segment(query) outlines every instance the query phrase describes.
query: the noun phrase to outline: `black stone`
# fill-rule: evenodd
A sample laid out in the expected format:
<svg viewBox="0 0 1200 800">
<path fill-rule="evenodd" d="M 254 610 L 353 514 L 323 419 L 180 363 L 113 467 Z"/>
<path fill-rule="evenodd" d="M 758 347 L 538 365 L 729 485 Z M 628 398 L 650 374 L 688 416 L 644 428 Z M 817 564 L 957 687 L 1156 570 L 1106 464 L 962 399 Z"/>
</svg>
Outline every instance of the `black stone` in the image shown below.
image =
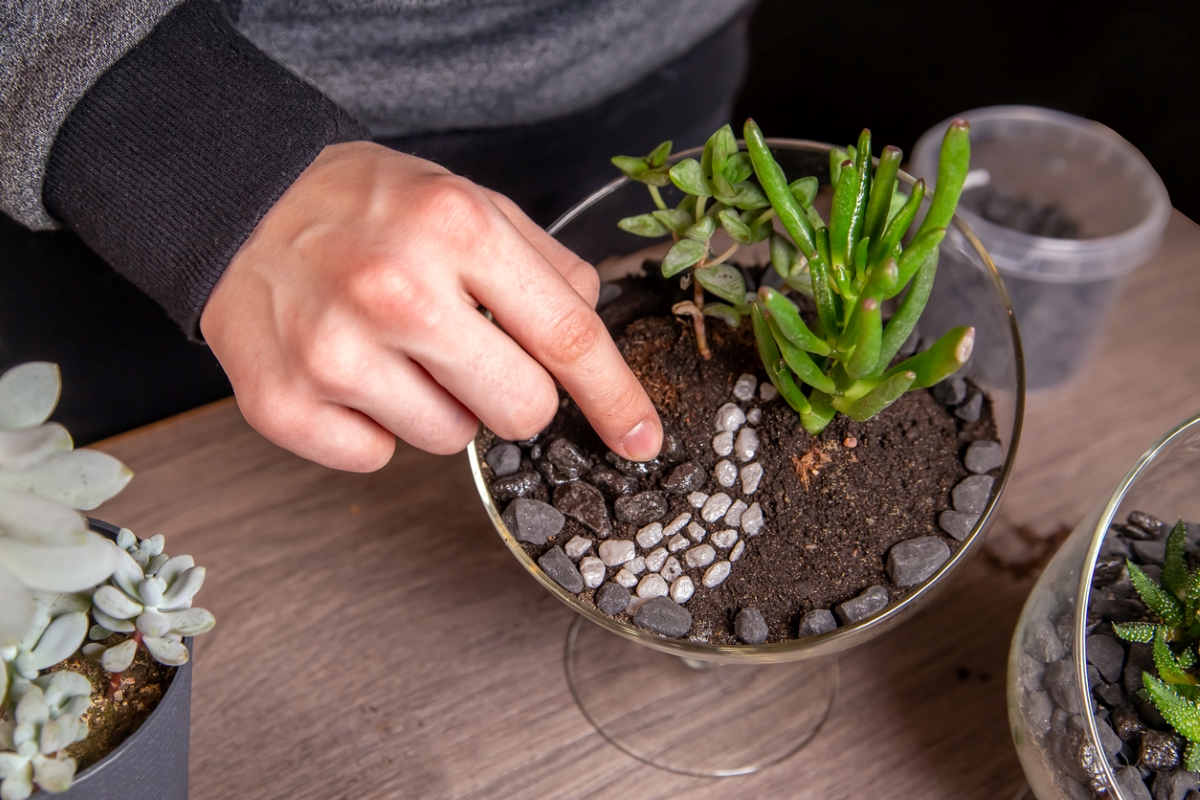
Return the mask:
<svg viewBox="0 0 1200 800">
<path fill-rule="evenodd" d="M 519 440 L 514 443 L 526 449 L 533 447 L 541 438 L 542 433 L 540 432 L 525 440 Z"/>
<path fill-rule="evenodd" d="M 681 437 L 673 431 L 665 430 L 661 449 L 657 459 L 664 465 L 678 464 L 688 458 L 688 453 Z"/>
<path fill-rule="evenodd" d="M 1115 733 L 1109 722 L 1097 716 L 1095 722 L 1103 750 L 1110 760 L 1114 758 L 1118 752 L 1122 749 L 1123 742 Z"/>
<path fill-rule="evenodd" d="M 1141 773 L 1137 767 L 1129 766 L 1115 772 L 1115 777 L 1122 796 L 1126 800 L 1153 800 L 1149 790 L 1146 786 Z"/>
<path fill-rule="evenodd" d="M 1111 526 L 1102 544 L 1099 555 L 1104 556 L 1119 556 L 1123 558 L 1128 558 L 1131 554 L 1129 543 L 1119 531 L 1115 531 Z"/>
<path fill-rule="evenodd" d="M 672 469 L 670 473 L 661 479 L 660 483 L 663 489 L 669 492 L 677 494 L 687 494 L 702 489 L 707 482 L 708 474 L 704 467 L 697 461 L 688 461 Z"/>
<path fill-rule="evenodd" d="M 991 476 L 983 475 L 971 475 L 958 483 L 952 490 L 952 499 L 955 510 L 976 514 L 982 513 L 990 496 L 994 481 Z"/>
<path fill-rule="evenodd" d="M 1141 540 L 1148 540 L 1156 537 L 1156 533 L 1149 532 L 1138 526 L 1120 523 L 1111 525 L 1110 529 L 1116 531 L 1129 542 Z"/>
<path fill-rule="evenodd" d="M 1184 748 L 1183 740 L 1177 735 L 1173 733 L 1154 730 L 1148 730 L 1142 733 L 1139 749 L 1138 764 L 1154 771 L 1159 772 L 1172 769 L 1178 765 Z"/>
<path fill-rule="evenodd" d="M 769 634 L 769 629 L 760 610 L 753 608 L 743 608 L 736 614 L 734 622 L 734 633 L 743 643 L 754 645 L 765 642 Z"/>
<path fill-rule="evenodd" d="M 1125 657 L 1124 647 L 1114 637 L 1099 634 L 1087 637 L 1086 641 L 1088 662 L 1096 667 L 1107 682 L 1119 681 L 1122 675 Z"/>
<path fill-rule="evenodd" d="M 953 375 L 932 386 L 931 390 L 935 399 L 940 403 L 947 406 L 954 406 L 966 399 L 967 391 L 967 384 L 961 376 Z"/>
<path fill-rule="evenodd" d="M 1081 712 L 1079 700 L 1076 690 L 1074 663 L 1071 659 L 1063 659 L 1046 665 L 1044 677 L 1044 685 L 1057 705 L 1072 714 L 1077 714 Z"/>
<path fill-rule="evenodd" d="M 510 475 L 518 471 L 520 467 L 521 453 L 520 449 L 517 445 L 503 441 L 489 449 L 484 457 L 485 461 L 496 477 L 502 477 Z"/>
<path fill-rule="evenodd" d="M 1114 731 L 1121 740 L 1125 742 L 1133 741 L 1146 729 L 1140 720 L 1135 710 L 1125 705 L 1111 710 L 1110 721 Z"/>
<path fill-rule="evenodd" d="M 1135 541 L 1130 545 L 1136 560 L 1141 564 L 1147 564 L 1162 565 L 1164 560 L 1166 545 L 1165 541 Z"/>
<path fill-rule="evenodd" d="M 968 397 L 954 409 L 954 413 L 956 417 L 970 423 L 976 422 L 979 420 L 982 410 L 983 395 L 977 390 L 972 388 L 968 390 Z"/>
<path fill-rule="evenodd" d="M 1093 587 L 1100 587 L 1110 584 L 1120 578 L 1125 567 L 1125 557 L 1118 555 L 1106 555 L 1098 557 L 1093 575 Z"/>
<path fill-rule="evenodd" d="M 678 637 L 686 635 L 692 627 L 692 616 L 684 607 L 676 603 L 668 597 L 658 597 L 649 601 L 638 610 L 634 616 L 634 625 L 665 636 Z"/>
<path fill-rule="evenodd" d="M 1139 618 L 1144 615 L 1144 606 L 1140 601 L 1129 598 L 1116 598 L 1111 600 L 1107 599 L 1094 601 L 1089 606 L 1089 617 L 1093 616 L 1114 622 L 1128 621 L 1134 618 Z"/>
<path fill-rule="evenodd" d="M 542 483 L 541 475 L 532 471 L 525 471 L 493 480 L 488 487 L 495 501 L 504 502 L 520 497 L 527 497 L 533 494 Z"/>
<path fill-rule="evenodd" d="M 1153 800 L 1186 800 L 1191 792 L 1200 791 L 1200 774 L 1181 769 L 1160 772 L 1156 775 L 1153 785 Z"/>
<path fill-rule="evenodd" d="M 826 609 L 816 609 L 805 613 L 799 622 L 797 637 L 802 638 L 830 632 L 836 630 L 838 626 L 833 613 Z"/>
<path fill-rule="evenodd" d="M 609 495 L 614 497 L 632 494 L 639 490 L 639 481 L 635 478 L 623 474 L 612 468 L 601 465 L 591 468 L 585 479 Z"/>
<path fill-rule="evenodd" d="M 1052 624 L 1047 620 L 1043 618 L 1034 621 L 1027 629 L 1024 644 L 1024 650 L 1038 660 L 1048 663 L 1057 661 L 1063 657 L 1066 651 Z"/>
<path fill-rule="evenodd" d="M 544 456 L 535 459 L 534 464 L 538 471 L 549 485 L 556 486 L 571 482 L 577 480 L 578 476 L 574 477 L 562 471 L 559 467 Z"/>
<path fill-rule="evenodd" d="M 1097 699 L 1109 708 L 1115 708 L 1121 706 L 1126 696 L 1118 683 L 1099 683 L 1093 689 L 1093 693 Z"/>
<path fill-rule="evenodd" d="M 915 585 L 926 580 L 949 559 L 951 554 L 948 546 L 941 537 L 934 536 L 925 536 L 899 542 L 888 550 L 886 570 L 893 583 L 902 587 Z"/>
<path fill-rule="evenodd" d="M 666 515 L 668 508 L 666 496 L 663 492 L 653 491 L 648 491 L 629 496 L 623 496 L 616 499 L 614 503 L 615 515 L 619 521 L 639 525 L 645 525 L 661 519 Z"/>
<path fill-rule="evenodd" d="M 835 611 L 842 624 L 850 624 L 867 618 L 883 610 L 887 605 L 889 598 L 887 591 L 884 587 L 877 585 L 868 588 L 859 595 L 836 606 Z"/>
<path fill-rule="evenodd" d="M 597 592 L 595 598 L 596 607 L 604 613 L 613 616 L 625 611 L 631 600 L 631 595 L 629 591 L 620 585 L 610 582 L 605 582 Z"/>
<path fill-rule="evenodd" d="M 622 473 L 634 477 L 642 477 L 650 475 L 661 470 L 662 464 L 657 458 L 649 461 L 641 462 L 631 461 L 620 456 L 610 450 L 606 455 L 606 460 Z"/>
<path fill-rule="evenodd" d="M 1166 536 L 1170 531 L 1171 527 L 1156 517 L 1148 513 L 1135 510 L 1128 515 L 1127 521 L 1130 525 L 1135 526 L 1145 531 L 1148 535 L 1153 537 Z"/>
<path fill-rule="evenodd" d="M 567 591 L 577 594 L 584 589 L 583 579 L 575 565 L 559 546 L 555 546 L 538 558 L 538 564 L 544 572 Z"/>
<path fill-rule="evenodd" d="M 558 510 L 543 502 L 528 498 L 517 498 L 511 501 L 503 513 L 502 518 L 515 539 L 537 545 L 546 544 L 548 539 L 558 534 L 565 524 L 565 518 Z"/>
<path fill-rule="evenodd" d="M 590 465 L 588 456 L 575 444 L 563 438 L 556 438 L 544 450 L 543 457 L 556 467 L 564 475 L 571 480 L 581 478 L 588 470 Z"/>
<path fill-rule="evenodd" d="M 587 483 L 576 481 L 561 485 L 555 488 L 553 496 L 553 505 L 569 517 L 575 519 L 602 538 L 607 538 L 611 533 L 611 525 L 603 496 L 598 489 Z"/>
</svg>

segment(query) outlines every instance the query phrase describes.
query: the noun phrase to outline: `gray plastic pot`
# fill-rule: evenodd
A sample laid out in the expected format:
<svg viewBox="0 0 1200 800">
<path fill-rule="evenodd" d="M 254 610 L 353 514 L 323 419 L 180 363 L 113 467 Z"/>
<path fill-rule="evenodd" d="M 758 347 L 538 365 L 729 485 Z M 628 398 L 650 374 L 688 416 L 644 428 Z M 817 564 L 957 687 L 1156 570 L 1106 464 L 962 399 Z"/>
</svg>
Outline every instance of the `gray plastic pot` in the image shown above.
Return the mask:
<svg viewBox="0 0 1200 800">
<path fill-rule="evenodd" d="M 77 775 L 72 786 L 66 793 L 54 795 L 42 791 L 32 796 L 35 800 L 186 800 L 188 796 L 188 776 L 190 735 L 191 661 L 177 669 L 173 680 L 157 707 L 137 731 L 103 759 Z M 120 528 L 97 520 L 89 519 L 90 528 L 114 539 Z M 184 641 L 190 652 L 193 644 L 190 638 Z"/>
</svg>

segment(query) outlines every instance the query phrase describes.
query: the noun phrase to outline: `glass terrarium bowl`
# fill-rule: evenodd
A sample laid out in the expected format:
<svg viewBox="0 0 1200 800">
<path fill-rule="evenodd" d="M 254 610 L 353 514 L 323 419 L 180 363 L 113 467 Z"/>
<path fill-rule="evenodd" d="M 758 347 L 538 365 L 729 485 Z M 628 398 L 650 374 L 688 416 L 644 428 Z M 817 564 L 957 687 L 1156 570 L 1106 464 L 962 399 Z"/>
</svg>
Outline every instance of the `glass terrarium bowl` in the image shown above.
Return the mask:
<svg viewBox="0 0 1200 800">
<path fill-rule="evenodd" d="M 726 775 L 747 773 L 794 753 L 816 731 L 828 712 L 836 687 L 836 661 L 830 657 L 890 630 L 925 605 L 978 550 L 992 524 L 1012 468 L 1023 415 L 1025 387 L 1021 347 L 1014 317 L 1002 282 L 988 254 L 959 217 L 941 245 L 938 279 L 919 327 L 921 337 L 933 339 L 953 327 L 966 324 L 976 326 L 975 351 L 964 372 L 989 395 L 1005 461 L 983 514 L 950 558 L 927 581 L 874 616 L 822 635 L 758 645 L 723 645 L 664 637 L 611 617 L 582 602 L 544 573 L 509 531 L 487 487 L 476 446 L 468 448 L 475 483 L 494 527 L 517 560 L 552 594 L 579 614 L 567 642 L 567 675 L 576 698 L 585 714 L 612 743 L 643 761 L 690 775 Z M 725 767 L 716 751 L 699 755 L 694 731 L 674 731 L 679 750 L 693 753 L 673 760 L 659 737 L 646 734 L 652 741 L 630 744 L 649 727 L 644 710 L 652 705 L 652 697 L 643 704 L 603 688 L 614 684 L 657 686 L 646 694 L 678 693 L 694 699 L 739 696 L 745 704 L 759 701 L 745 696 L 749 685 L 759 686 L 763 701 L 788 714 L 779 698 L 792 696 L 807 716 L 787 731 L 768 731 L 758 717 L 760 740 L 776 739 L 772 753 L 728 757 Z M 621 177 L 575 205 L 548 229 L 551 234 L 589 263 L 600 265 L 606 279 L 604 264 L 638 261 L 649 240 L 619 230 L 618 219 L 645 212 L 652 203 L 645 186 Z M 790 181 L 811 175 L 828 187 L 830 145 L 800 140 L 768 139 L 768 143 Z M 767 665 L 812 660 L 806 670 L 794 669 L 784 679 L 762 669 L 755 675 L 701 668 L 711 665 Z M 707 683 L 698 687 L 685 671 L 676 682 L 657 683 L 644 676 L 672 669 L 684 662 Z M 643 672 L 642 683 L 615 680 L 621 664 Z M 673 186 L 661 190 L 668 204 L 673 206 L 681 197 Z M 667 715 L 660 719 L 663 729 L 679 728 L 677 719 Z M 681 657 L 653 663 L 650 651 Z M 700 148 L 676 154 L 671 160 L 699 156 Z M 900 180 L 910 188 L 914 179 L 901 171 Z M 940 280 L 943 272 L 953 272 L 954 281 Z M 624 708 L 631 720 L 620 720 Z M 580 625 L 583 618 L 596 625 Z"/>
<path fill-rule="evenodd" d="M 1095 714 L 1103 715 L 1105 707 L 1094 700 L 1088 678 L 1088 637 L 1094 627 L 1078 609 L 1089 609 L 1097 560 L 1111 525 L 1124 522 L 1132 511 L 1144 511 L 1165 521 L 1200 520 L 1200 418 L 1198 414 L 1172 429 L 1139 458 L 1104 505 L 1082 522 L 1059 549 L 1031 592 L 1014 633 L 1009 662 L 1007 686 L 1009 718 L 1017 751 L 1031 788 L 1039 800 L 1086 799 L 1096 793 L 1127 800 L 1149 796 L 1135 770 L 1102 754 L 1120 742 L 1101 735 Z"/>
</svg>

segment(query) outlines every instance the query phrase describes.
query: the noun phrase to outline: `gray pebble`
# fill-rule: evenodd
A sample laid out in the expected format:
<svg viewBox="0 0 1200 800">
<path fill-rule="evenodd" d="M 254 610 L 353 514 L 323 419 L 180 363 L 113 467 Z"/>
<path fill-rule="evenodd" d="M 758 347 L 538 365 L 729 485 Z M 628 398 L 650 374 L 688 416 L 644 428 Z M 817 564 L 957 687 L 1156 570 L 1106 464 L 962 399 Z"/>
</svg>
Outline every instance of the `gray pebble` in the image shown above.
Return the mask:
<svg viewBox="0 0 1200 800">
<path fill-rule="evenodd" d="M 613 577 L 613 581 L 619 585 L 627 589 L 631 589 L 638 584 L 638 578 L 629 570 L 625 568 L 621 568 Z"/>
<path fill-rule="evenodd" d="M 1109 759 L 1115 758 L 1116 754 L 1122 749 L 1123 743 L 1118 737 L 1107 720 L 1097 716 L 1095 722 L 1102 748 Z"/>
<path fill-rule="evenodd" d="M 1130 694 L 1135 694 L 1143 689 L 1143 672 L 1149 672 L 1155 675 L 1155 670 L 1152 652 L 1152 646 L 1149 644 L 1131 643 L 1128 650 L 1126 664 L 1123 674 L 1123 688 Z"/>
<path fill-rule="evenodd" d="M 950 558 L 949 546 L 940 537 L 928 536 L 903 541 L 893 546 L 888 552 L 886 569 L 893 582 L 898 586 L 910 586 L 921 583 L 927 579 Z"/>
<path fill-rule="evenodd" d="M 769 382 L 763 382 L 759 387 L 759 396 L 763 402 L 768 402 L 774 399 L 778 396 L 778 390 Z"/>
<path fill-rule="evenodd" d="M 743 494 L 752 494 L 756 492 L 763 475 L 763 467 L 757 463 L 751 463 L 741 468 L 740 473 Z"/>
<path fill-rule="evenodd" d="M 661 519 L 667 513 L 668 505 L 666 496 L 663 492 L 655 491 L 645 491 L 634 495 L 619 497 L 614 502 L 615 515 L 619 521 L 639 525 L 644 525 Z"/>
<path fill-rule="evenodd" d="M 538 558 L 538 564 L 544 572 L 567 591 L 577 594 L 584 589 L 584 581 L 579 571 L 561 547 L 555 546 Z"/>
<path fill-rule="evenodd" d="M 680 531 L 691 521 L 692 517 L 691 513 L 684 512 L 675 518 L 663 528 L 663 532 L 664 536 L 671 536 Z"/>
<path fill-rule="evenodd" d="M 691 543 L 687 537 L 680 533 L 672 537 L 667 543 L 668 550 L 672 553 L 676 553 L 687 549 Z"/>
<path fill-rule="evenodd" d="M 630 592 L 625 588 L 610 582 L 600 587 L 596 594 L 595 604 L 599 610 L 608 615 L 614 616 L 624 611 L 629 605 L 631 598 Z"/>
<path fill-rule="evenodd" d="M 1116 707 L 1124 703 L 1125 695 L 1119 683 L 1099 683 L 1094 687 L 1093 692 L 1096 697 L 1108 707 Z"/>
<path fill-rule="evenodd" d="M 665 563 L 669 554 L 665 547 L 658 547 L 645 556 L 645 560 L 646 568 L 653 572 L 659 572 Z"/>
<path fill-rule="evenodd" d="M 506 442 L 497 444 L 488 450 L 485 456 L 485 461 L 496 477 L 502 477 L 510 475 L 518 471 L 520 466 L 521 452 L 519 447 L 511 443 Z"/>
<path fill-rule="evenodd" d="M 723 549 L 727 549 L 733 546 L 737 542 L 738 534 L 736 530 L 726 529 L 714 533 L 711 538 L 712 544 L 717 547 Z"/>
<path fill-rule="evenodd" d="M 630 540 L 607 540 L 599 544 L 598 551 L 599 556 L 606 566 L 611 567 L 622 565 L 636 557 L 636 547 L 634 542 Z"/>
<path fill-rule="evenodd" d="M 966 422 L 972 423 L 978 421 L 981 415 L 983 397 L 981 393 L 973 389 L 969 389 L 967 399 L 957 406 L 954 411 L 955 416 Z"/>
<path fill-rule="evenodd" d="M 970 513 L 954 510 L 948 510 L 941 512 L 938 518 L 939 527 L 958 541 L 964 541 L 972 531 L 980 516 L 978 513 Z"/>
<path fill-rule="evenodd" d="M 730 431 L 723 431 L 714 436 L 712 443 L 712 448 L 717 455 L 723 457 L 730 455 L 733 451 L 734 441 L 734 434 Z"/>
<path fill-rule="evenodd" d="M 1122 676 L 1125 658 L 1125 652 L 1123 646 L 1113 637 L 1102 634 L 1095 634 L 1087 637 L 1087 661 L 1098 669 L 1105 681 L 1110 682 L 1119 681 Z"/>
<path fill-rule="evenodd" d="M 1037 659 L 1045 663 L 1055 662 L 1063 658 L 1066 653 L 1065 649 L 1053 626 L 1048 619 L 1041 618 L 1031 621 L 1026 629 L 1024 644 L 1025 651 Z"/>
<path fill-rule="evenodd" d="M 744 463 L 752 460 L 755 456 L 759 447 L 760 441 L 757 431 L 751 427 L 744 427 L 739 432 L 733 447 L 734 454 L 738 461 Z"/>
<path fill-rule="evenodd" d="M 759 503 L 757 502 L 751 504 L 741 517 L 741 526 L 743 531 L 749 536 L 757 535 L 761 530 L 764 524 L 763 512 Z"/>
<path fill-rule="evenodd" d="M 660 571 L 660 573 L 665 580 L 672 582 L 683 574 L 682 566 L 678 559 L 674 556 L 669 556 Z"/>
<path fill-rule="evenodd" d="M 1051 729 L 1051 719 L 1055 706 L 1048 693 L 1041 691 L 1036 691 L 1025 695 L 1023 699 L 1023 711 L 1026 722 L 1034 733 L 1043 734 Z"/>
<path fill-rule="evenodd" d="M 991 441 L 975 441 L 968 447 L 964 456 L 964 464 L 969 471 L 979 474 L 986 473 L 1003 465 L 1004 461 L 1003 449 L 999 442 Z"/>
<path fill-rule="evenodd" d="M 593 545 L 593 540 L 577 535 L 566 543 L 564 550 L 567 555 L 573 559 L 577 559 L 584 555 Z"/>
<path fill-rule="evenodd" d="M 732 562 L 736 562 L 743 556 L 745 549 L 745 540 L 739 540 L 734 547 L 729 556 L 729 560 Z"/>
<path fill-rule="evenodd" d="M 697 461 L 688 461 L 673 468 L 660 482 L 663 489 L 674 494 L 687 494 L 702 488 L 707 482 L 707 473 L 704 467 Z"/>
<path fill-rule="evenodd" d="M 733 486 L 737 479 L 738 471 L 735 465 L 727 459 L 722 459 L 714 467 L 714 476 L 719 484 L 723 487 L 729 488 Z"/>
<path fill-rule="evenodd" d="M 711 588 L 716 586 L 723 582 L 729 575 L 731 571 L 731 564 L 726 559 L 715 563 L 706 570 L 701 581 L 705 587 Z"/>
<path fill-rule="evenodd" d="M 656 597 L 641 607 L 634 616 L 634 625 L 665 636 L 678 637 L 686 635 L 692 627 L 692 617 L 684 607 L 667 597 Z"/>
<path fill-rule="evenodd" d="M 555 487 L 553 498 L 553 505 L 565 514 L 575 519 L 602 538 L 608 537 L 611 533 L 611 525 L 603 496 L 598 489 L 587 483 L 576 481 Z"/>
<path fill-rule="evenodd" d="M 505 502 L 520 497 L 527 497 L 535 492 L 542 483 L 541 475 L 534 471 L 524 471 L 493 480 L 489 485 L 489 490 L 496 502 Z"/>
<path fill-rule="evenodd" d="M 710 497 L 706 493 L 698 491 L 690 493 L 687 497 L 688 503 L 693 507 L 698 509 L 704 506 L 704 505 Z"/>
<path fill-rule="evenodd" d="M 1153 783 L 1153 800 L 1185 800 L 1189 792 L 1200 792 L 1200 775 L 1181 768 L 1166 772 L 1158 773 Z"/>
<path fill-rule="evenodd" d="M 983 475 L 972 475 L 962 480 L 952 491 L 952 499 L 955 510 L 963 512 L 979 514 L 983 511 L 990 496 L 994 480 L 991 476 Z"/>
<path fill-rule="evenodd" d="M 1134 541 L 1130 544 L 1134 555 L 1141 565 L 1153 564 L 1156 565 L 1162 565 L 1164 561 L 1166 544 L 1164 541 Z"/>
<path fill-rule="evenodd" d="M 940 403 L 947 406 L 954 406 L 966 399 L 967 387 L 965 380 L 960 375 L 953 375 L 932 386 L 932 393 L 935 399 Z"/>
<path fill-rule="evenodd" d="M 590 470 L 586 477 L 587 481 L 599 488 L 609 495 L 614 497 L 632 494 L 638 491 L 639 483 L 637 479 L 626 475 L 610 467 L 599 465 Z"/>
<path fill-rule="evenodd" d="M 832 612 L 826 609 L 816 609 L 805 613 L 800 620 L 797 637 L 802 638 L 827 633 L 837 629 L 837 623 Z"/>
<path fill-rule="evenodd" d="M 716 552 L 714 548 L 708 544 L 703 544 L 687 551 L 684 558 L 689 568 L 695 569 L 708 566 L 715 560 Z"/>
<path fill-rule="evenodd" d="M 655 547 L 664 537 L 664 530 L 662 524 L 657 521 L 640 529 L 637 533 L 635 538 L 637 545 L 645 549 L 649 549 Z"/>
<path fill-rule="evenodd" d="M 1130 766 L 1121 769 L 1114 774 L 1123 800 L 1154 800 L 1146 786 L 1139 771 L 1136 767 Z"/>
<path fill-rule="evenodd" d="M 881 586 L 877 585 L 868 588 L 856 597 L 835 606 L 835 612 L 843 624 L 851 624 L 867 618 L 883 610 L 887 605 L 889 598 L 887 590 Z"/>
<path fill-rule="evenodd" d="M 686 527 L 686 533 L 693 541 L 698 543 L 704 540 L 707 532 L 702 526 L 694 522 L 690 522 Z"/>
<path fill-rule="evenodd" d="M 1025 692 L 1033 692 L 1042 690 L 1045 663 L 1036 657 L 1019 659 L 1019 666 L 1018 683 Z"/>
<path fill-rule="evenodd" d="M 734 622 L 734 630 L 736 637 L 746 644 L 756 645 L 765 642 L 769 635 L 769 630 L 761 611 L 755 608 L 743 608 L 736 614 Z"/>
<path fill-rule="evenodd" d="M 1115 556 L 1122 559 L 1130 557 L 1132 554 L 1129 544 L 1124 538 L 1110 528 L 1102 544 L 1099 554 L 1101 556 Z"/>
<path fill-rule="evenodd" d="M 1044 676 L 1044 686 L 1059 707 L 1072 714 L 1079 714 L 1081 710 L 1077 695 L 1074 674 L 1074 663 L 1072 659 L 1063 659 L 1047 664 Z"/>
<path fill-rule="evenodd" d="M 752 408 L 747 413 L 747 423 L 754 425 L 758 425 L 761 421 L 762 413 L 760 408 Z"/>
<path fill-rule="evenodd" d="M 732 499 L 722 491 L 709 497 L 703 506 L 700 513 L 702 518 L 707 522 L 714 522 L 724 516 L 727 512 L 732 504 Z"/>
<path fill-rule="evenodd" d="M 735 403 L 726 403 L 718 409 L 715 421 L 715 430 L 719 432 L 724 431 L 735 431 L 744 424 L 746 420 L 744 411 Z"/>
<path fill-rule="evenodd" d="M 606 573 L 606 569 L 603 563 L 599 558 L 593 556 L 589 556 L 582 559 L 579 566 L 579 571 L 585 586 L 589 588 L 598 588 L 604 580 Z"/>
<path fill-rule="evenodd" d="M 686 602 L 694 595 L 695 589 L 695 585 L 691 578 L 685 575 L 681 575 L 670 584 L 669 595 L 674 602 L 681 604 Z"/>
<path fill-rule="evenodd" d="M 530 498 L 518 497 L 509 503 L 502 515 L 505 524 L 516 540 L 538 545 L 546 544 L 548 539 L 558 534 L 566 523 L 563 514 L 548 504 Z"/>
<path fill-rule="evenodd" d="M 756 377 L 751 374 L 742 374 L 738 378 L 734 385 L 732 393 L 736 399 L 745 402 L 749 402 L 753 400 L 755 391 L 758 382 Z"/>
</svg>

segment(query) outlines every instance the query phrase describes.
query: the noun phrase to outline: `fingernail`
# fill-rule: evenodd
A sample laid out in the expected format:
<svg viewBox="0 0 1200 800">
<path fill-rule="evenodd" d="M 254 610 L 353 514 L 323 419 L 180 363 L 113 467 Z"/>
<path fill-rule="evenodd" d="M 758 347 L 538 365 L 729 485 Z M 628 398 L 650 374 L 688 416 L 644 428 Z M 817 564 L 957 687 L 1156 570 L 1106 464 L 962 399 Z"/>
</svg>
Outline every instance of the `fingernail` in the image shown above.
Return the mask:
<svg viewBox="0 0 1200 800">
<path fill-rule="evenodd" d="M 622 441 L 622 445 L 629 459 L 636 461 L 649 461 L 658 455 L 661 445 L 661 434 L 656 425 L 650 419 L 644 419 L 628 432 Z"/>
</svg>

